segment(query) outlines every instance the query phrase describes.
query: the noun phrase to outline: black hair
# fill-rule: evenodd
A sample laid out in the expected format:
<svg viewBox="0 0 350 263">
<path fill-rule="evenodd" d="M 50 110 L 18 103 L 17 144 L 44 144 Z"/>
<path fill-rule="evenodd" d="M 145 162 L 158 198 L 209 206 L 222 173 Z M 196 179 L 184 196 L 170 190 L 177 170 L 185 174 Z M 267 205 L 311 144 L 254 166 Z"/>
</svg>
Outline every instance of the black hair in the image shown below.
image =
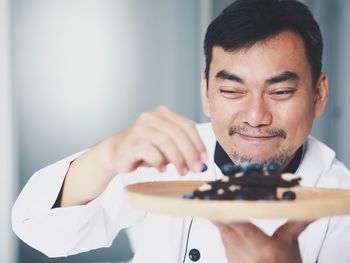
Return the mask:
<svg viewBox="0 0 350 263">
<path fill-rule="evenodd" d="M 323 41 L 320 29 L 311 12 L 305 5 L 295 0 L 236 0 L 222 11 L 220 15 L 212 21 L 207 30 L 204 41 L 204 50 L 206 62 L 205 74 L 208 84 L 210 64 L 212 59 L 212 50 L 214 46 L 218 46 L 230 51 L 251 47 L 258 42 L 275 36 L 285 30 L 290 30 L 298 34 L 303 40 L 307 58 L 311 68 L 313 84 L 315 86 L 320 75 L 322 67 L 322 63 Z"/>
</svg>

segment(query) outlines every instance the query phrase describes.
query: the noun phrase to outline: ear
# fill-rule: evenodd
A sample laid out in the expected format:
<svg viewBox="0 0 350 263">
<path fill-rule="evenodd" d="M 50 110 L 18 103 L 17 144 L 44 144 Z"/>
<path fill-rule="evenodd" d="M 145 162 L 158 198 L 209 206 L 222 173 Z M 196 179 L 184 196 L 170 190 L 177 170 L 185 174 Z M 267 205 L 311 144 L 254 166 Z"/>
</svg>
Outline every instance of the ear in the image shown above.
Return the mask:
<svg viewBox="0 0 350 263">
<path fill-rule="evenodd" d="M 328 76 L 326 73 L 322 72 L 319 78 L 314 91 L 315 93 L 314 102 L 315 106 L 314 117 L 316 118 L 322 116 L 323 113 L 325 109 L 326 104 L 328 97 L 328 91 L 329 93 L 328 86 Z"/>
<path fill-rule="evenodd" d="M 206 117 L 210 118 L 210 109 L 209 105 L 208 90 L 207 80 L 204 71 L 201 75 L 201 97 L 202 107 L 203 113 L 204 113 Z"/>
</svg>

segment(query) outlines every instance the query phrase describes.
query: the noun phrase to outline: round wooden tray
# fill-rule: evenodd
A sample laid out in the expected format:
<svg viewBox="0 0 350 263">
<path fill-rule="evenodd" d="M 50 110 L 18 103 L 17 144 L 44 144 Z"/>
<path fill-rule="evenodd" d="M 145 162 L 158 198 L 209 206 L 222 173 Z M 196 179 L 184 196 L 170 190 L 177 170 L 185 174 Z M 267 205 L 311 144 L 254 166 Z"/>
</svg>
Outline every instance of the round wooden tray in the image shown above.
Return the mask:
<svg viewBox="0 0 350 263">
<path fill-rule="evenodd" d="M 126 200 L 133 206 L 140 209 L 151 212 L 163 213 L 182 216 L 201 217 L 213 220 L 228 221 L 246 221 L 252 219 L 279 219 L 302 220 L 311 220 L 322 217 L 335 215 L 350 214 L 350 190 L 338 189 L 295 187 L 292 189 L 296 194 L 297 198 L 293 201 L 243 201 L 201 200 L 196 199 L 190 200 L 182 198 L 184 193 L 190 193 L 204 183 L 203 181 L 166 181 L 162 182 L 158 182 L 140 183 L 127 186 L 124 190 Z M 281 196 L 286 189 L 281 187 L 278 191 L 278 196 Z"/>
</svg>

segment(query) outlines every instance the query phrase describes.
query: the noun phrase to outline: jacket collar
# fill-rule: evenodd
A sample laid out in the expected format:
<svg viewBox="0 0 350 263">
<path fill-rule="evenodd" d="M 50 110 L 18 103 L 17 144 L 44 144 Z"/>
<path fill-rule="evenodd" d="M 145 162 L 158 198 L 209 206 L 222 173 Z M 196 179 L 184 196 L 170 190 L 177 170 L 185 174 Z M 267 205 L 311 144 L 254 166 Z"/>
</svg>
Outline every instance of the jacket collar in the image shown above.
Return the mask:
<svg viewBox="0 0 350 263">
<path fill-rule="evenodd" d="M 317 186 L 320 187 L 320 179 L 329 171 L 332 164 L 335 159 L 335 152 L 327 146 L 318 140 L 311 136 L 309 136 L 304 146 L 305 148 L 303 157 L 299 166 L 295 174 L 302 178 L 301 182 L 300 182 L 302 186 L 308 186 L 313 187 Z"/>
<path fill-rule="evenodd" d="M 233 163 L 231 159 L 218 142 L 216 142 L 216 144 L 214 154 L 214 161 L 216 165 L 220 168 L 223 164 L 229 163 Z M 295 173 L 297 170 L 302 159 L 303 153 L 303 144 L 297 151 L 295 155 L 290 163 L 286 168 L 284 171 L 285 172 L 291 173 Z"/>
</svg>

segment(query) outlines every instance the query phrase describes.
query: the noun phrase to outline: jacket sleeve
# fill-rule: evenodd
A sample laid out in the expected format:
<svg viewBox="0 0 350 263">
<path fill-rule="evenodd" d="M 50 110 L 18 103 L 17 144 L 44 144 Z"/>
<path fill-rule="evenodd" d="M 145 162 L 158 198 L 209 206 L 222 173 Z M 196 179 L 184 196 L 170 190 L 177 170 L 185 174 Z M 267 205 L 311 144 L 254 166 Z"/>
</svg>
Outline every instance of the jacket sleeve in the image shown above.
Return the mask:
<svg viewBox="0 0 350 263">
<path fill-rule="evenodd" d="M 337 216 L 331 218 L 328 228 L 327 238 L 325 239 L 321 250 L 317 262 L 321 263 L 336 262 L 342 263 L 346 263 L 350 262 L 350 252 L 349 254 L 350 246 L 350 216 Z"/>
<path fill-rule="evenodd" d="M 131 182 L 134 175 L 130 174 L 126 177 L 119 175 L 112 180 L 106 189 L 99 197 L 85 205 L 60 208 L 52 208 L 56 200 L 62 186 L 67 171 L 70 164 L 80 153 L 78 153 L 43 169 L 35 173 L 28 182 L 20 194 L 14 205 L 12 212 L 12 227 L 17 236 L 29 245 L 50 257 L 66 256 L 102 247 L 106 247 L 111 245 L 115 237 L 121 229 L 134 224 L 139 221 L 145 216 L 144 212 L 133 209 L 124 202 L 122 192 L 123 186 Z M 131 178 L 126 181 L 125 178 Z"/>
<path fill-rule="evenodd" d="M 342 216 L 334 216 L 330 218 L 327 229 L 327 233 L 324 239 L 320 253 L 317 262 L 322 263 L 333 262 L 346 263 L 350 262 L 350 215 L 344 215 Z M 341 163 L 337 160 L 333 160 L 332 168 L 329 173 L 329 178 L 325 177 L 325 180 L 321 186 L 326 187 L 342 188 L 349 190 L 350 188 L 350 173 L 343 163 Z"/>
</svg>

